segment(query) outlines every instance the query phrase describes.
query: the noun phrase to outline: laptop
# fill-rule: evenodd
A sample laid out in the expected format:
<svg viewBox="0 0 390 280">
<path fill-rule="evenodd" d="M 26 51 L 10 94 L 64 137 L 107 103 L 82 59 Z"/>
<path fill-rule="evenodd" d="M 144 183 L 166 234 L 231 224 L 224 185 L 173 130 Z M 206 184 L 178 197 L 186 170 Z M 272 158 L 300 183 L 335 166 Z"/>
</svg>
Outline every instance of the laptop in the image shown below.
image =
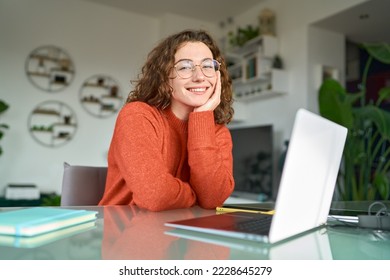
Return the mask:
<svg viewBox="0 0 390 280">
<path fill-rule="evenodd" d="M 266 243 L 275 243 L 326 224 L 347 134 L 346 128 L 305 109 L 299 109 L 296 114 L 291 136 L 275 204 L 274 215 L 239 212 L 227 213 L 176 221 L 166 222 L 165 226 L 230 237 L 259 241 Z"/>
</svg>

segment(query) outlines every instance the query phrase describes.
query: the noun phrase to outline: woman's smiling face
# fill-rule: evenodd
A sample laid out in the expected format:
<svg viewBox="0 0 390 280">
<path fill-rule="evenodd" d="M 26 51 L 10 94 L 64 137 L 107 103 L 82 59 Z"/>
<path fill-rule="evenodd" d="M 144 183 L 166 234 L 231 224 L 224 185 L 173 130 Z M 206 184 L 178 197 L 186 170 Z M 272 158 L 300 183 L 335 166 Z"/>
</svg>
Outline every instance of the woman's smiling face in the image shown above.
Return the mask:
<svg viewBox="0 0 390 280">
<path fill-rule="evenodd" d="M 210 78 L 204 75 L 199 66 L 196 66 L 190 78 L 181 78 L 177 73 L 175 69 L 172 69 L 171 77 L 175 77 L 170 80 L 170 84 L 173 89 L 171 103 L 171 110 L 179 119 L 186 120 L 190 112 L 195 108 L 205 104 L 213 93 L 217 79 L 215 75 Z M 175 55 L 175 66 L 178 61 L 187 60 L 192 61 L 194 65 L 199 65 L 206 59 L 214 59 L 210 50 L 203 42 L 188 42 L 179 48 Z"/>
</svg>

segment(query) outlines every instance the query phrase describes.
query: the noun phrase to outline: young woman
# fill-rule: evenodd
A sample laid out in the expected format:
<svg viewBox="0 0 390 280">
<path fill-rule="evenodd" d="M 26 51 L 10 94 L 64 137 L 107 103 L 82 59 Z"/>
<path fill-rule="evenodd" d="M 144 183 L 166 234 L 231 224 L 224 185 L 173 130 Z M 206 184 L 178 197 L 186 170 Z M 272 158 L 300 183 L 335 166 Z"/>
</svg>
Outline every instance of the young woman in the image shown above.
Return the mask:
<svg viewBox="0 0 390 280">
<path fill-rule="evenodd" d="M 154 211 L 191 207 L 195 205 L 211 209 L 222 204 L 233 191 L 234 183 L 232 172 L 232 141 L 227 125 L 233 116 L 231 80 L 228 74 L 225 62 L 215 42 L 206 31 L 186 30 L 166 38 L 150 52 L 134 89 L 130 94 L 125 105 L 118 115 L 108 155 L 108 171 L 105 192 L 99 205 L 134 205 Z"/>
</svg>

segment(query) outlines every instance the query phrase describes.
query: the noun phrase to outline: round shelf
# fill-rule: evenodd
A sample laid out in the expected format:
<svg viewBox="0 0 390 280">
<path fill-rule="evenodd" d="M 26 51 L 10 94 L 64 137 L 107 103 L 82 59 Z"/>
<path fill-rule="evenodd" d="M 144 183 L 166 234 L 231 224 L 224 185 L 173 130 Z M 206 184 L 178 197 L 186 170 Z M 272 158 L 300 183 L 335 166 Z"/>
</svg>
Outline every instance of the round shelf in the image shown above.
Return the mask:
<svg viewBox="0 0 390 280">
<path fill-rule="evenodd" d="M 26 75 L 31 83 L 36 87 L 47 92 L 57 92 L 62 90 L 69 86 L 73 80 L 75 74 L 74 65 L 68 53 L 60 48 L 55 46 L 41 46 L 32 51 L 27 58 L 25 66 Z"/>
<path fill-rule="evenodd" d="M 41 145 L 49 147 L 55 147 L 63 145 L 73 139 L 77 129 L 77 120 L 74 111 L 67 105 L 58 101 L 45 101 L 34 108 L 32 112 L 30 113 L 28 126 L 31 136 Z"/>
<path fill-rule="evenodd" d="M 106 75 L 95 75 L 85 80 L 80 89 L 79 98 L 81 103 L 83 107 L 87 112 L 96 117 L 103 118 L 111 116 L 115 114 L 121 107 L 123 105 L 122 100 L 123 100 L 118 83 L 111 77 Z"/>
</svg>

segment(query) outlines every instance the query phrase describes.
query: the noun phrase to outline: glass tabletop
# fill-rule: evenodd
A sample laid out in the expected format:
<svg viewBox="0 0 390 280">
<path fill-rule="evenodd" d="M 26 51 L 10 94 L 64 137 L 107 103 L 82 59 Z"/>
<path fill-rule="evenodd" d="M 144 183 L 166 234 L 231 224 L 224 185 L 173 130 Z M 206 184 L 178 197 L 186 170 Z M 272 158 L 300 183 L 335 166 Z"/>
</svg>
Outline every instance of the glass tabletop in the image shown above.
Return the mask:
<svg viewBox="0 0 390 280">
<path fill-rule="evenodd" d="M 207 210 L 197 207 L 159 212 L 151 212 L 131 206 L 108 206 L 106 207 L 76 207 L 78 208 L 98 211 L 98 218 L 93 226 L 82 231 L 59 238 L 50 239 L 35 245 L 18 243 L 6 244 L 0 240 L 0 259 L 7 260 L 29 259 L 92 260 L 137 259 L 144 260 L 195 260 L 199 259 L 208 260 L 277 259 L 296 259 L 300 260 L 315 259 L 390 259 L 390 232 L 359 228 L 341 224 L 337 224 L 316 229 L 272 245 L 251 241 L 245 241 L 232 238 L 223 238 L 207 234 L 169 228 L 163 225 L 166 222 L 175 220 L 216 214 L 214 210 Z M 333 209 L 346 210 L 365 210 L 370 203 L 349 203 L 340 202 L 332 204 Z"/>
</svg>

